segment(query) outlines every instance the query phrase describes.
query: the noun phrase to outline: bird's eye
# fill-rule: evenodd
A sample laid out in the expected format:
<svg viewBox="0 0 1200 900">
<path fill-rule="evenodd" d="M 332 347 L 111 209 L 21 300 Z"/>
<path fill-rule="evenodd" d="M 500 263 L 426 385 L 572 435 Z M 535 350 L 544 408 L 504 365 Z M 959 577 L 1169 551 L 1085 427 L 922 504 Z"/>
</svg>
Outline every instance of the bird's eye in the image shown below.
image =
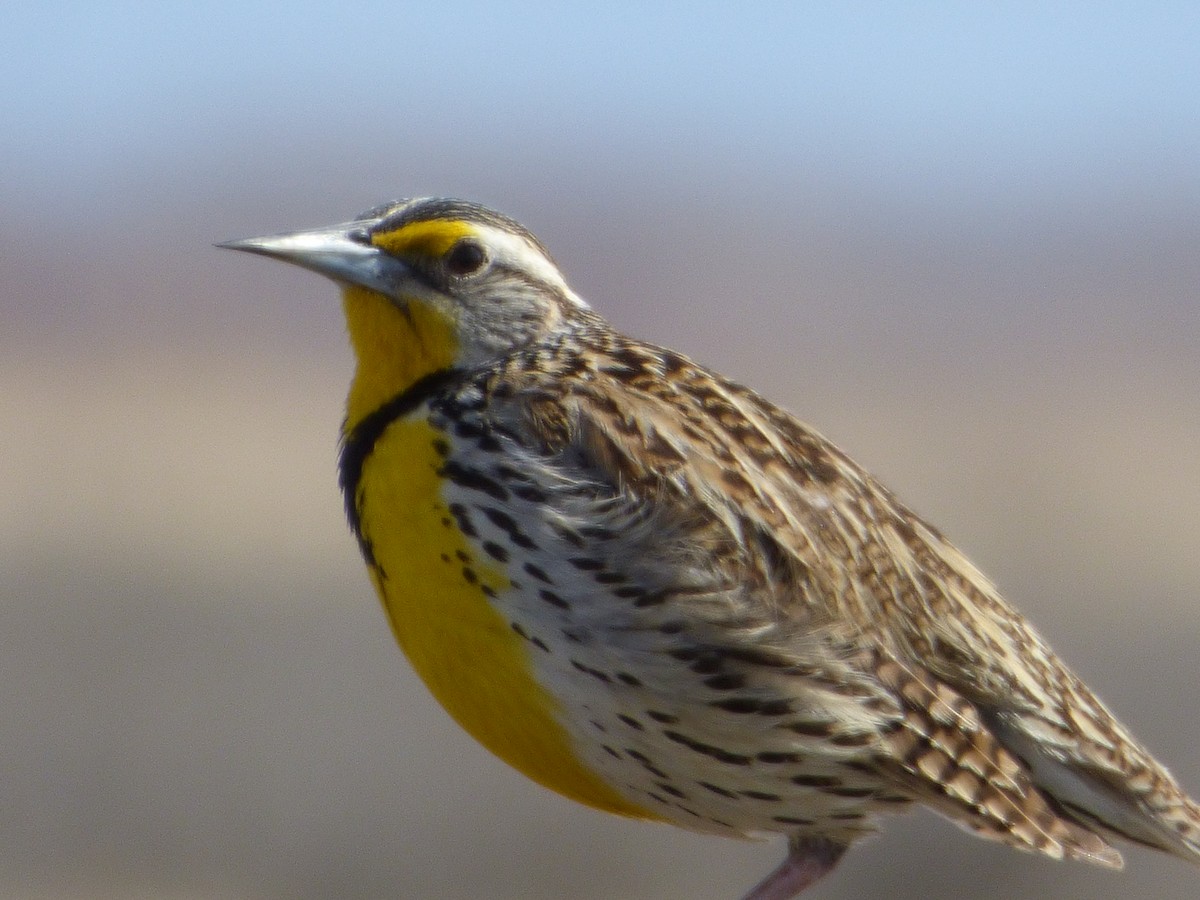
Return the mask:
<svg viewBox="0 0 1200 900">
<path fill-rule="evenodd" d="M 464 239 L 454 244 L 447 253 L 445 259 L 445 265 L 448 272 L 453 275 L 464 276 L 473 274 L 482 269 L 487 259 L 486 254 L 482 246 L 474 240 Z"/>
</svg>

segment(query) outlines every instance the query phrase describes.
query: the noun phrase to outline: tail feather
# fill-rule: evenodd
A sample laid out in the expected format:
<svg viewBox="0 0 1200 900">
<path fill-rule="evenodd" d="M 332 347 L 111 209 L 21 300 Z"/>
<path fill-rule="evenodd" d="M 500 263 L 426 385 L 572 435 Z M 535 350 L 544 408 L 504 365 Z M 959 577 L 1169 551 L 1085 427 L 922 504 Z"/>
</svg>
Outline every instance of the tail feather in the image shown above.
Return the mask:
<svg viewBox="0 0 1200 900">
<path fill-rule="evenodd" d="M 1062 808 L 1065 815 L 1087 828 L 1103 835 L 1120 838 L 1169 853 L 1200 866 L 1200 807 L 1185 794 L 1170 774 L 1147 756 L 1148 763 L 1139 763 L 1132 773 L 1121 773 L 1066 758 L 1032 736 L 1012 720 L 996 716 L 989 723 L 998 737 L 1027 767 L 1037 788 Z"/>
</svg>

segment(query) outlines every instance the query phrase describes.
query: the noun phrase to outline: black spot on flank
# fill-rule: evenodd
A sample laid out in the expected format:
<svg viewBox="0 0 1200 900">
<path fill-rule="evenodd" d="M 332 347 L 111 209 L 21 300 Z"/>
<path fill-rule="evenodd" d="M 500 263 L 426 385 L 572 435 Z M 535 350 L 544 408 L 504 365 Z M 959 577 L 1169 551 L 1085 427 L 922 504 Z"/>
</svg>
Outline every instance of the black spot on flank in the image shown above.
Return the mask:
<svg viewBox="0 0 1200 900">
<path fill-rule="evenodd" d="M 552 605 L 562 609 L 570 609 L 570 604 L 557 594 L 547 589 L 543 589 L 539 591 L 539 598 Z"/>
<path fill-rule="evenodd" d="M 614 749 L 606 745 L 602 745 L 602 749 L 610 755 L 615 758 L 620 759 L 620 754 Z"/>
<path fill-rule="evenodd" d="M 729 712 L 741 714 L 758 714 L 768 716 L 781 716 L 791 713 L 791 704 L 785 700 L 761 700 L 749 697 L 733 697 L 727 699 L 711 702 L 712 706 Z"/>
<path fill-rule="evenodd" d="M 592 726 L 602 733 L 607 733 L 607 728 L 599 721 L 593 719 L 588 721 Z M 605 749 L 617 756 L 616 752 L 611 750 L 606 745 Z"/>
<path fill-rule="evenodd" d="M 517 529 L 517 525 L 514 519 L 506 513 L 501 510 L 490 507 L 482 507 L 483 514 L 498 528 L 506 532 L 511 532 Z"/>
<path fill-rule="evenodd" d="M 726 699 L 712 702 L 710 705 L 728 712 L 739 714 L 750 714 L 757 713 L 761 706 L 760 702 L 756 699 L 745 697 L 732 697 Z"/>
<path fill-rule="evenodd" d="M 855 812 L 837 812 L 829 815 L 829 820 L 842 821 L 861 821 L 865 816 L 861 813 Z"/>
<path fill-rule="evenodd" d="M 444 457 L 448 456 L 450 451 L 450 446 L 448 442 L 442 438 L 437 438 L 432 441 L 432 446 L 434 450 L 439 456 Z"/>
<path fill-rule="evenodd" d="M 766 716 L 780 716 L 789 714 L 793 711 L 790 701 L 783 699 L 775 699 L 762 701 L 759 711 L 760 714 Z"/>
<path fill-rule="evenodd" d="M 485 493 L 497 500 L 508 500 L 509 493 L 503 485 L 477 470 L 467 468 L 454 461 L 449 461 L 441 469 L 439 474 L 461 487 Z"/>
<path fill-rule="evenodd" d="M 572 629 L 565 628 L 560 631 L 566 639 L 574 643 L 581 644 L 585 643 L 585 639 L 583 635 Z"/>
<path fill-rule="evenodd" d="M 654 766 L 649 757 L 642 753 L 632 748 L 624 748 L 624 752 L 631 758 L 640 763 L 644 769 L 656 777 L 668 782 L 671 776 Z"/>
<path fill-rule="evenodd" d="M 734 753 L 705 743 L 672 730 L 664 730 L 663 733 L 665 737 L 690 749 L 697 753 L 716 759 L 721 762 L 736 765 L 750 765 L 752 761 L 751 757 Z"/>
<path fill-rule="evenodd" d="M 482 548 L 486 553 L 494 559 L 502 563 L 507 562 L 509 558 L 508 552 L 503 546 L 490 541 L 483 542 Z"/>
<path fill-rule="evenodd" d="M 618 719 L 630 727 L 640 731 L 644 730 L 644 726 L 633 717 L 623 714 L 618 714 Z"/>
<path fill-rule="evenodd" d="M 568 562 L 576 568 L 582 571 L 600 571 L 603 567 L 603 563 L 599 560 L 587 557 L 573 557 L 568 559 Z"/>
<path fill-rule="evenodd" d="M 647 592 L 643 589 L 635 586 L 625 586 L 614 589 L 612 592 L 614 596 L 623 599 L 634 599 L 642 596 Z"/>
<path fill-rule="evenodd" d="M 480 589 L 484 596 L 494 599 L 497 595 L 495 589 L 487 585 L 481 585 Z"/>
<path fill-rule="evenodd" d="M 467 563 L 471 562 L 471 556 L 466 552 L 460 549 L 455 551 L 455 555 L 460 562 Z"/>
<path fill-rule="evenodd" d="M 528 634 L 520 624 L 514 621 L 510 623 L 510 626 L 517 635 L 525 639 L 528 639 Z"/>
<path fill-rule="evenodd" d="M 671 802 L 664 797 L 651 791 L 645 791 L 646 795 L 657 802 L 664 805 L 669 805 Z"/>
<path fill-rule="evenodd" d="M 813 737 L 828 738 L 833 732 L 831 723 L 824 721 L 814 722 L 808 721 L 799 720 L 787 723 L 784 727 L 791 731 L 801 735 Z"/>
<path fill-rule="evenodd" d="M 778 802 L 782 800 L 781 796 L 772 793 L 752 790 L 741 791 L 742 796 L 752 799 L 770 802 Z"/>
<path fill-rule="evenodd" d="M 543 651 L 549 653 L 550 650 L 547 644 L 541 639 L 537 637 L 534 637 L 529 640 L 534 646 Z"/>
<path fill-rule="evenodd" d="M 674 724 L 678 722 L 678 717 L 667 713 L 652 710 L 648 710 L 647 715 L 655 721 L 664 724 Z"/>
<path fill-rule="evenodd" d="M 801 762 L 803 758 L 801 754 L 793 752 L 772 752 L 769 751 L 757 753 L 757 758 L 759 761 L 770 764 L 784 764 L 791 763 L 793 764 Z"/>
<path fill-rule="evenodd" d="M 467 565 L 462 568 L 462 577 L 469 583 L 474 584 L 478 584 L 478 577 L 475 571 Z"/>
<path fill-rule="evenodd" d="M 876 792 L 875 788 L 869 787 L 859 787 L 841 786 L 839 787 L 831 787 L 823 792 L 831 795 L 848 798 L 864 798 L 874 795 Z"/>
<path fill-rule="evenodd" d="M 576 660 L 571 660 L 571 665 L 580 672 L 587 674 L 606 684 L 611 684 L 612 680 L 609 675 L 601 671 L 585 665 Z"/>
<path fill-rule="evenodd" d="M 746 679 L 743 675 L 732 673 L 721 673 L 704 679 L 704 684 L 708 687 L 714 690 L 736 690 L 745 686 Z"/>
<path fill-rule="evenodd" d="M 638 608 L 644 608 L 662 604 L 667 600 L 668 592 L 664 590 L 648 593 L 644 593 L 634 601 L 634 606 Z"/>
<path fill-rule="evenodd" d="M 642 681 L 633 675 L 626 672 L 617 672 L 616 677 L 622 682 L 630 686 L 637 687 L 642 686 Z"/>
<path fill-rule="evenodd" d="M 708 782 L 700 781 L 698 785 L 717 795 L 732 799 L 736 799 L 738 795 L 734 792 Z"/>
<path fill-rule="evenodd" d="M 596 582 L 600 584 L 620 584 L 628 580 L 624 574 L 615 572 L 598 572 L 593 577 Z"/>
<path fill-rule="evenodd" d="M 516 545 L 524 549 L 536 549 L 536 544 L 526 535 L 520 531 L 512 531 L 509 536 L 511 541 Z"/>
<path fill-rule="evenodd" d="M 686 623 L 681 620 L 669 620 L 658 625 L 658 631 L 663 634 L 670 635 L 680 634 L 686 630 Z"/>
<path fill-rule="evenodd" d="M 449 517 L 444 517 L 440 520 L 442 525 L 447 528 L 451 528 L 454 524 L 453 520 Z"/>
<path fill-rule="evenodd" d="M 553 583 L 552 579 L 548 576 L 546 572 L 538 566 L 532 563 L 527 562 L 523 568 L 527 573 L 536 579 L 544 583 L 551 584 Z"/>
<path fill-rule="evenodd" d="M 441 553 L 440 556 L 441 560 L 446 563 L 450 563 L 451 561 L 449 554 L 445 553 Z"/>
<path fill-rule="evenodd" d="M 452 503 L 449 507 L 449 511 L 457 523 L 459 529 L 465 535 L 472 538 L 478 537 L 478 533 L 471 520 L 469 513 L 463 505 L 458 503 Z"/>
<path fill-rule="evenodd" d="M 788 816 L 773 816 L 771 820 L 783 824 L 802 826 L 810 826 L 815 824 L 814 820 L 805 818 Z"/>
<path fill-rule="evenodd" d="M 822 789 L 841 786 L 842 783 L 840 779 L 832 776 L 812 775 L 801 774 L 791 778 L 792 783 L 804 787 L 820 788 Z"/>
<path fill-rule="evenodd" d="M 729 658 L 752 665 L 764 667 L 791 669 L 795 668 L 794 662 L 783 655 L 769 651 L 752 648 L 740 648 L 732 647 L 726 650 L 726 654 Z"/>
<path fill-rule="evenodd" d="M 501 530 L 507 533 L 511 541 L 518 546 L 527 549 L 533 549 L 537 546 L 520 528 L 513 518 L 501 510 L 489 507 L 482 507 L 481 510 L 491 523 Z"/>
<path fill-rule="evenodd" d="M 671 785 L 664 782 L 656 782 L 656 786 L 664 792 L 679 799 L 687 799 L 687 795 L 681 790 Z"/>
</svg>

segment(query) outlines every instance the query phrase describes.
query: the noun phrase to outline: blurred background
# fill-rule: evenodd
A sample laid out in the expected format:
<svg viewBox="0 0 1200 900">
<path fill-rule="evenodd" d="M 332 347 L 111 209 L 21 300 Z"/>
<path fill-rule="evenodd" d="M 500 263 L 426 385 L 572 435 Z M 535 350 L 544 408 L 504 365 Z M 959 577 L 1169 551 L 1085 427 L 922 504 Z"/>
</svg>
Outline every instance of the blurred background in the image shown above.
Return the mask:
<svg viewBox="0 0 1200 900">
<path fill-rule="evenodd" d="M 335 440 L 351 364 L 334 286 L 301 271 L 212 248 L 215 241 L 335 222 L 394 197 L 442 193 L 479 200 L 518 217 L 548 243 L 578 290 L 623 330 L 676 347 L 760 390 L 828 434 L 964 547 L 1194 793 L 1200 792 L 1200 452 L 1200 11 L 1193 3 L 775 4 L 337 3 L 5 3 L 0 19 L 0 890 L 3 898 L 732 898 L 782 857 L 781 844 L 730 842 L 607 817 L 570 804 L 512 773 L 459 732 L 422 689 L 394 646 L 345 526 L 335 482 Z M 813 898 L 1195 898 L 1200 873 L 1173 859 L 1132 849 L 1122 875 L 1041 860 L 969 838 L 930 814 L 901 818 L 855 852 Z"/>
</svg>

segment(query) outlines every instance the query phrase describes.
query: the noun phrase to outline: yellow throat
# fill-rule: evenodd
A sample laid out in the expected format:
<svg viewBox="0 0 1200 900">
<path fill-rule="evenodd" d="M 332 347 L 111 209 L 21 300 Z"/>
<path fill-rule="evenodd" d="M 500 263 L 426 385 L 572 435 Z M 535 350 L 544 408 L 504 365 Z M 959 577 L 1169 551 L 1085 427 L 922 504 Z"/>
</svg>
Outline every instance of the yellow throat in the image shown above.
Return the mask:
<svg viewBox="0 0 1200 900">
<path fill-rule="evenodd" d="M 362 536 L 371 548 L 370 574 L 402 650 L 434 696 L 469 734 L 506 762 L 534 780 L 574 800 L 613 813 L 642 818 L 658 818 L 623 798 L 583 765 L 555 714 L 558 702 L 536 682 L 526 644 L 488 599 L 512 588 L 505 573 L 475 551 L 447 508 L 440 472 L 446 438 L 421 415 L 398 419 L 387 426 L 363 463 L 355 498 Z M 403 308 L 381 294 L 351 285 L 344 290 L 344 308 L 358 367 L 348 398 L 344 438 L 349 439 L 358 423 L 423 377 L 454 366 L 457 350 L 454 322 L 422 302 L 411 302 Z"/>
</svg>

